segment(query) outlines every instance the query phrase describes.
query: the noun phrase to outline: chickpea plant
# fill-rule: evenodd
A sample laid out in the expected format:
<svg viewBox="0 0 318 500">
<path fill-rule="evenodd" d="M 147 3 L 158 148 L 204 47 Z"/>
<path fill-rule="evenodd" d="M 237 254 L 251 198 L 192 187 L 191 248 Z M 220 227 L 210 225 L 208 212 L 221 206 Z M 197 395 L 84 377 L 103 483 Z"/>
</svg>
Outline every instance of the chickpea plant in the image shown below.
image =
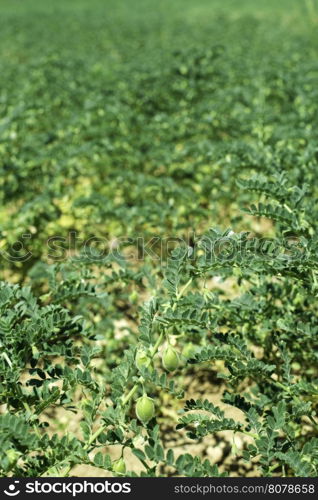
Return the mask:
<svg viewBox="0 0 318 500">
<path fill-rule="evenodd" d="M 30 289 L 2 283 L 0 291 L 1 317 L 1 399 L 7 411 L 0 416 L 1 438 L 1 471 L 3 475 L 69 475 L 76 464 L 93 465 L 117 475 L 157 476 L 167 473 L 188 476 L 215 476 L 223 473 L 208 460 L 186 453 L 176 456 L 172 448 L 165 449 L 160 427 L 162 392 L 184 403 L 175 429 L 186 433 L 190 439 L 199 441 L 223 430 L 247 437 L 241 459 L 255 461 L 260 475 L 316 476 L 318 463 L 317 416 L 318 389 L 316 376 L 317 362 L 315 319 L 307 306 L 315 299 L 317 288 L 314 270 L 318 268 L 317 255 L 310 236 L 312 229 L 305 201 L 305 191 L 292 187 L 278 193 L 274 183 L 253 179 L 240 184 L 274 198 L 271 202 L 254 206 L 248 211 L 277 219 L 277 237 L 260 252 L 256 241 L 246 233 L 213 230 L 197 239 L 193 247 L 177 247 L 171 254 L 166 267 L 164 280 L 158 284 L 156 295 L 141 308 L 138 342 L 126 349 L 121 359 L 105 379 L 91 363 L 101 355 L 88 321 L 74 312 L 81 304 L 68 308 L 62 304 L 64 296 L 80 298 L 102 304 L 106 294 L 91 284 L 92 276 L 82 260 L 76 263 L 84 277 L 79 288 L 74 270 L 64 274 L 64 282 L 56 278 L 57 268 L 51 270 L 51 292 L 37 301 Z M 224 410 L 210 402 L 208 393 L 205 399 L 187 399 L 183 379 L 188 369 L 196 370 L 203 366 L 211 370 L 224 365 L 217 375 L 224 383 L 223 402 L 240 410 L 244 417 L 240 421 L 227 417 Z M 81 413 L 82 438 L 68 431 L 51 434 L 47 417 L 50 407 Z M 214 276 L 231 277 L 236 279 L 242 293 L 229 300 L 209 289 L 206 282 Z M 140 463 L 139 473 L 129 469 L 124 459 L 130 449 Z M 297 245 L 291 250 L 283 247 L 283 235 L 292 233 Z M 121 448 L 121 455 L 114 460 L 107 451 L 114 445 Z M 105 281 L 105 287 L 118 280 L 118 271 Z M 78 401 L 76 393 L 82 394 Z"/>
</svg>

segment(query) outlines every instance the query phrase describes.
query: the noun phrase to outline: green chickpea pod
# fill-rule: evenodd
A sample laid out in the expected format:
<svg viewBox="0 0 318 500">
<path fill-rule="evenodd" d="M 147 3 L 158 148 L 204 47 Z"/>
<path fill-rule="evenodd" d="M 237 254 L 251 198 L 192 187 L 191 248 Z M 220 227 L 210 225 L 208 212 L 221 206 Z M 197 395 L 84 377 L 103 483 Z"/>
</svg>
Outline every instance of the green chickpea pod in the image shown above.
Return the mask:
<svg viewBox="0 0 318 500">
<path fill-rule="evenodd" d="M 135 362 L 136 366 L 139 370 L 143 368 L 149 368 L 149 367 L 151 363 L 151 359 L 147 354 L 145 351 L 139 350 L 141 351 L 137 351 L 135 359 Z"/>
<path fill-rule="evenodd" d="M 179 365 L 179 357 L 178 353 L 173 347 L 169 345 L 164 351 L 162 357 L 162 362 L 163 366 L 167 371 L 171 372 L 177 369 Z"/>
<path fill-rule="evenodd" d="M 151 420 L 154 417 L 155 413 L 155 408 L 154 404 L 153 399 L 150 398 L 145 394 L 137 400 L 136 407 L 136 413 L 137 417 L 141 422 L 145 424 Z"/>
<path fill-rule="evenodd" d="M 117 460 L 113 462 L 112 471 L 119 475 L 122 475 L 126 473 L 126 465 L 124 460 L 122 457 Z"/>
</svg>

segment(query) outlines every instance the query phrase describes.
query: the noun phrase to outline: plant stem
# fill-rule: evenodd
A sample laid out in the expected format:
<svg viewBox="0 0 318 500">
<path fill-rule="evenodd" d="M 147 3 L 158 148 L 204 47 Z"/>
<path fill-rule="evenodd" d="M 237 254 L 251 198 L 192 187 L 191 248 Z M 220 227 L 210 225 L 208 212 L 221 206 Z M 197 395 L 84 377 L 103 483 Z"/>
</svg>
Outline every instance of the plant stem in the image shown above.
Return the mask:
<svg viewBox="0 0 318 500">
<path fill-rule="evenodd" d="M 163 332 L 161 332 L 151 352 L 150 358 L 153 359 L 162 341 L 164 336 Z"/>
<path fill-rule="evenodd" d="M 11 369 L 12 369 L 12 365 L 11 361 L 5 351 L 4 353 L 3 351 L 2 355 L 4 359 L 5 359 L 8 364 L 10 368 Z"/>
<path fill-rule="evenodd" d="M 86 452 L 92 444 L 99 436 L 104 430 L 105 429 L 105 425 L 103 425 L 97 429 L 94 434 L 92 434 L 90 438 L 83 448 Z M 60 475 L 60 477 L 64 477 L 68 475 L 72 467 L 72 464 L 69 464 L 62 472 Z"/>
<path fill-rule="evenodd" d="M 258 435 L 257 434 L 246 431 L 241 430 L 237 432 L 239 432 L 243 433 L 243 434 L 253 438 L 254 440 L 258 438 Z"/>
<path fill-rule="evenodd" d="M 25 409 L 29 415 L 28 418 L 28 422 L 31 422 L 33 417 L 31 409 L 28 403 L 24 401 L 23 400 L 23 405 Z M 39 440 L 42 436 L 37 427 L 34 423 L 32 426 L 35 433 Z M 22 395 L 22 392 L 20 388 L 21 393 Z"/>
<path fill-rule="evenodd" d="M 311 415 L 309 415 L 309 418 L 312 423 L 315 427 L 318 427 L 318 424 L 315 418 Z"/>
<path fill-rule="evenodd" d="M 91 436 L 89 440 L 84 447 L 84 449 L 86 452 L 93 443 L 105 429 L 105 425 L 101 425 Z M 132 388 L 122 401 L 122 405 L 125 406 L 130 400 L 134 395 L 139 388 L 140 382 L 137 382 Z M 161 332 L 151 352 L 150 357 L 152 360 L 155 355 L 162 341 L 164 336 L 163 332 Z M 68 475 L 72 467 L 72 464 L 70 464 L 61 472 L 60 477 L 64 477 Z"/>
<path fill-rule="evenodd" d="M 122 404 L 123 406 L 127 404 L 128 402 L 133 396 L 138 389 L 140 382 L 137 382 L 132 388 L 122 401 Z M 152 350 L 150 355 L 150 359 L 152 360 L 156 353 L 164 337 L 163 332 L 161 332 Z"/>
<path fill-rule="evenodd" d="M 135 384 L 130 391 L 124 398 L 122 401 L 122 404 L 124 407 L 133 396 L 137 390 L 139 386 L 139 382 Z"/>
<path fill-rule="evenodd" d="M 182 287 L 180 291 L 177 295 L 176 297 L 177 301 L 180 299 L 188 287 L 192 282 L 192 279 L 194 278 L 190 278 L 186 284 Z"/>
</svg>

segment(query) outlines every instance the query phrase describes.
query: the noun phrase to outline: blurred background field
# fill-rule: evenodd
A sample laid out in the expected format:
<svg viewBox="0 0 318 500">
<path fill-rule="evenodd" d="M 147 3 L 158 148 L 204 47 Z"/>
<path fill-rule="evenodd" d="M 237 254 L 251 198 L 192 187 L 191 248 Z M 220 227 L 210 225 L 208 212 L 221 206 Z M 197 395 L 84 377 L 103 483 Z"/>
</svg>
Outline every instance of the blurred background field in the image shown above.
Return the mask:
<svg viewBox="0 0 318 500">
<path fill-rule="evenodd" d="M 240 225 L 239 203 L 247 198 L 236 186 L 237 176 L 247 177 L 256 172 L 286 171 L 291 181 L 299 176 L 298 164 L 306 162 L 309 182 L 312 169 L 310 155 L 314 146 L 307 141 L 312 136 L 316 118 L 317 4 L 312 0 L 251 1 L 247 0 L 151 1 L 65 1 L 43 2 L 34 0 L 2 2 L 0 22 L 1 118 L 1 245 L 8 248 L 25 233 L 33 235 L 27 245 L 33 257 L 25 263 L 14 263 L 12 279 L 18 282 L 41 257 L 47 260 L 47 238 L 54 235 L 65 237 L 74 229 L 83 240 L 92 235 L 108 238 L 139 236 L 184 236 L 194 230 L 199 232 L 212 225 Z M 5 262 L 3 272 L 8 273 L 13 264 Z M 290 151 L 295 144 L 297 149 L 296 159 Z"/>
</svg>

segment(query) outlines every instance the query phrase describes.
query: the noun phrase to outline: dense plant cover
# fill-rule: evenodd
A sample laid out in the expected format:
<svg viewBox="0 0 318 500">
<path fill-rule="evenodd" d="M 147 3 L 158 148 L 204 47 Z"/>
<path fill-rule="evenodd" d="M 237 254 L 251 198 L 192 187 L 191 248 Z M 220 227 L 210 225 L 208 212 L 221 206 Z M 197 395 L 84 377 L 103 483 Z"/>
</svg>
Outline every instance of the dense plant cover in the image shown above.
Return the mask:
<svg viewBox="0 0 318 500">
<path fill-rule="evenodd" d="M 1 234 L 0 337 L 0 472 L 2 476 L 64 476 L 84 473 L 75 466 L 86 465 L 89 474 L 140 476 L 213 476 L 238 474 L 234 464 L 248 464 L 253 476 L 318 476 L 318 312 L 318 241 L 317 237 L 318 113 L 318 10 L 316 2 L 227 0 L 138 0 L 133 10 L 129 1 L 58 0 L 50 5 L 39 0 L 17 1 L 1 2 L 0 57 L 1 86 L 0 109 Z M 207 373 L 210 389 L 198 397 L 190 388 L 189 379 L 201 381 Z M 230 462 L 216 457 L 216 442 L 230 442 Z M 193 444 L 203 445 L 199 454 L 192 449 Z"/>
</svg>

